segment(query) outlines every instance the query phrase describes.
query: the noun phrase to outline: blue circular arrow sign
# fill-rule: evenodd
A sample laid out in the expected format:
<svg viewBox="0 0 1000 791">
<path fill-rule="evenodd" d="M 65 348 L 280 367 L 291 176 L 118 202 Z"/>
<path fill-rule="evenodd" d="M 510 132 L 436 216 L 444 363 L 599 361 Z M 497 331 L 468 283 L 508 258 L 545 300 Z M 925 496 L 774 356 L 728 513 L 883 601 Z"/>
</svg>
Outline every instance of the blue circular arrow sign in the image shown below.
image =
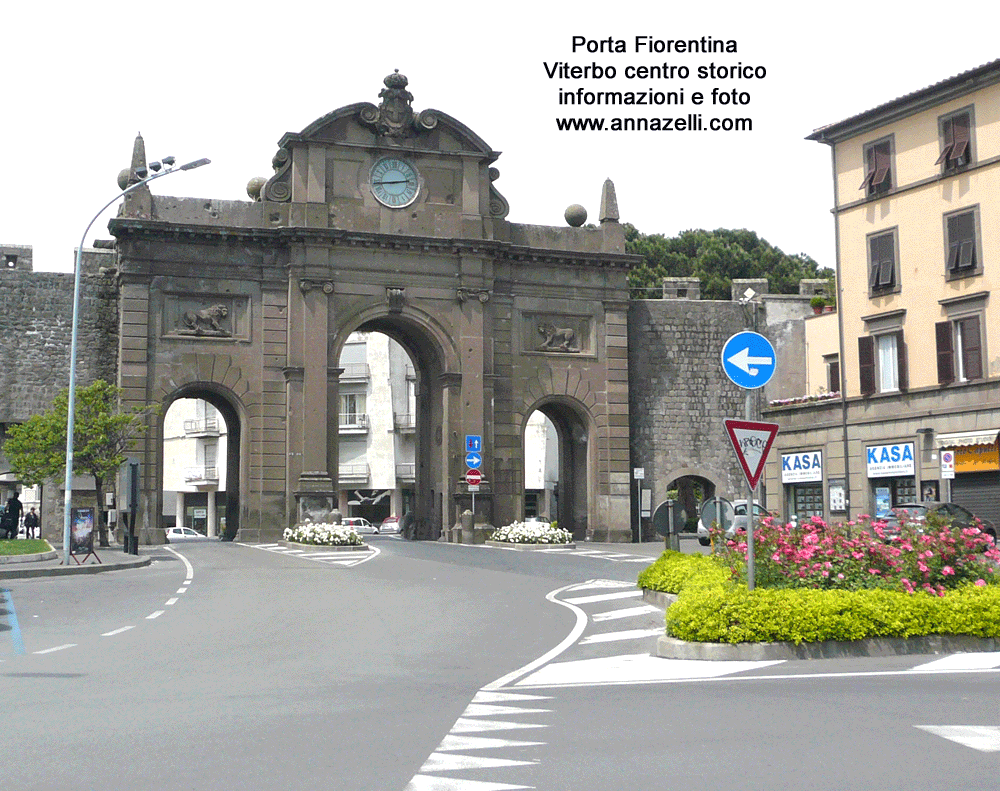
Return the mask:
<svg viewBox="0 0 1000 791">
<path fill-rule="evenodd" d="M 724 371 L 730 380 L 743 389 L 757 389 L 768 383 L 774 374 L 776 365 L 776 356 L 774 348 L 768 339 L 756 332 L 744 331 L 731 336 L 724 345 L 721 357 Z"/>
<path fill-rule="evenodd" d="M 473 452 L 468 452 L 466 458 L 466 464 L 469 469 L 477 469 L 481 467 L 482 463 L 482 458 L 481 454 Z"/>
</svg>

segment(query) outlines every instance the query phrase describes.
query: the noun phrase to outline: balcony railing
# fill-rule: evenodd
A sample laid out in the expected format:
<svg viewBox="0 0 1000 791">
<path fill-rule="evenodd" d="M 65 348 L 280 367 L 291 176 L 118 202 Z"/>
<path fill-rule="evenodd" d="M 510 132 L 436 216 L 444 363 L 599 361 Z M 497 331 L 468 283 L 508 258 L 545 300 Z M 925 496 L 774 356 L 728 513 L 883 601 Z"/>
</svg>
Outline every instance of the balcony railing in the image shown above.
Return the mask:
<svg viewBox="0 0 1000 791">
<path fill-rule="evenodd" d="M 365 363 L 347 363 L 342 365 L 343 371 L 340 376 L 340 381 L 349 380 L 367 380 L 370 376 L 369 366 Z"/>
<path fill-rule="evenodd" d="M 218 436 L 220 432 L 219 418 L 205 418 L 203 419 L 184 420 L 184 433 L 189 436 Z"/>
<path fill-rule="evenodd" d="M 369 418 L 367 414 L 363 413 L 341 413 L 339 416 L 339 428 L 342 433 L 363 433 L 369 431 Z"/>
<path fill-rule="evenodd" d="M 218 470 L 216 467 L 201 466 L 202 467 L 188 467 L 184 469 L 184 478 L 186 483 L 218 483 L 219 479 Z"/>
<path fill-rule="evenodd" d="M 366 463 L 339 464 L 339 479 L 338 483 L 342 487 L 345 485 L 357 485 L 367 483 L 369 478 L 369 465 Z"/>
<path fill-rule="evenodd" d="M 395 465 L 395 467 L 397 482 L 415 482 L 415 463 L 400 463 Z"/>
<path fill-rule="evenodd" d="M 415 431 L 416 416 L 412 414 L 402 414 L 394 413 L 394 425 L 396 430 L 402 432 L 411 432 Z"/>
</svg>

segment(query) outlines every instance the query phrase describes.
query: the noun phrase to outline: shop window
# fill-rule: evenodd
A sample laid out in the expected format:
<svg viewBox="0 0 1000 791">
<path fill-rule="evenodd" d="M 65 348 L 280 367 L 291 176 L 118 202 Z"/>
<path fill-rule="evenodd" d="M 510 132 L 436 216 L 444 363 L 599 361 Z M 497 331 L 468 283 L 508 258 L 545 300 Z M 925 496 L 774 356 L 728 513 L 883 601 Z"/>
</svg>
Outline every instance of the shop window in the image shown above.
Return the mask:
<svg viewBox="0 0 1000 791">
<path fill-rule="evenodd" d="M 860 390 L 863 395 L 871 395 L 877 392 L 882 393 L 904 391 L 908 389 L 908 374 L 905 344 L 902 329 L 875 336 L 859 336 L 859 360 Z"/>
<path fill-rule="evenodd" d="M 831 356 L 826 359 L 827 379 L 827 390 L 831 393 L 840 392 L 841 388 L 840 367 L 839 356 Z"/>
<path fill-rule="evenodd" d="M 977 209 L 974 208 L 945 216 L 946 252 L 946 271 L 949 279 L 969 276 L 981 273 L 977 227 Z"/>
<path fill-rule="evenodd" d="M 983 352 L 980 316 L 970 316 L 949 321 L 939 322 L 935 326 L 938 378 L 939 385 L 981 379 L 983 375 Z"/>
<path fill-rule="evenodd" d="M 800 484 L 793 486 L 793 498 L 794 512 L 798 517 L 800 521 L 815 516 L 823 517 L 823 487 L 821 483 L 806 485 Z"/>
<path fill-rule="evenodd" d="M 972 127 L 970 111 L 965 110 L 940 119 L 941 152 L 935 164 L 942 165 L 944 173 L 957 170 L 969 164 L 972 158 L 972 148 L 971 133 Z"/>
<path fill-rule="evenodd" d="M 868 237 L 869 277 L 869 293 L 871 297 L 877 296 L 897 290 L 900 284 L 898 274 L 896 247 L 896 231 L 894 229 L 887 232 L 882 232 Z"/>
<path fill-rule="evenodd" d="M 865 190 L 867 196 L 875 196 L 889 191 L 892 187 L 892 138 L 888 138 L 866 145 L 864 151 L 864 158 L 866 170 L 866 176 L 859 188 Z"/>
</svg>

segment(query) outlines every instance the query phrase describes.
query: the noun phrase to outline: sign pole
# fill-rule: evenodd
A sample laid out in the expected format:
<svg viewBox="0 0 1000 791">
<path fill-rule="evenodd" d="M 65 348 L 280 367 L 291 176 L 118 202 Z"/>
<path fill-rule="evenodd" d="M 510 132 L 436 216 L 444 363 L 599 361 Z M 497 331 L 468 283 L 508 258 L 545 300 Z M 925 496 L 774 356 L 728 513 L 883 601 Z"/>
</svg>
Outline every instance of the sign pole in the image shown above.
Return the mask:
<svg viewBox="0 0 1000 791">
<path fill-rule="evenodd" d="M 748 478 L 747 521 L 747 539 L 748 543 L 747 564 L 747 574 L 748 590 L 754 590 L 755 584 L 755 560 L 754 537 L 754 487 Z M 748 422 L 752 419 L 752 409 L 751 400 L 753 391 L 747 389 L 745 399 L 745 417 Z"/>
</svg>

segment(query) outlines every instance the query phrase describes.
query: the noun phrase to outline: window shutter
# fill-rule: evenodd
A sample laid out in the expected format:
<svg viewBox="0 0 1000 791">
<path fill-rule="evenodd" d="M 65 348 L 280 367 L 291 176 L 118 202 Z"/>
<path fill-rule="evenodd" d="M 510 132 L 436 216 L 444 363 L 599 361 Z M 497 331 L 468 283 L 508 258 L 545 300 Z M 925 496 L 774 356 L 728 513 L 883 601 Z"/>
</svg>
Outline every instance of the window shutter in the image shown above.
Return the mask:
<svg viewBox="0 0 1000 791">
<path fill-rule="evenodd" d="M 980 332 L 980 323 L 978 317 L 972 317 L 961 320 L 962 349 L 961 350 L 964 376 L 967 381 L 982 378 L 983 373 L 982 364 L 982 348 Z"/>
<path fill-rule="evenodd" d="M 840 392 L 841 388 L 840 373 L 840 366 L 839 361 L 829 362 L 828 369 L 828 392 Z"/>
<path fill-rule="evenodd" d="M 970 139 L 970 119 L 968 113 L 964 113 L 957 116 L 952 119 L 952 132 L 954 141 L 954 145 L 949 156 L 950 164 L 957 166 L 963 163 L 962 158 L 967 155 Z"/>
<path fill-rule="evenodd" d="M 875 361 L 874 338 L 870 336 L 862 336 L 858 338 L 859 354 L 859 374 L 861 394 L 867 396 L 875 393 L 876 389 L 875 376 Z"/>
<path fill-rule="evenodd" d="M 906 347 L 903 337 L 903 331 L 900 330 L 895 333 L 896 337 L 897 361 L 897 368 L 898 390 L 903 391 L 908 390 L 908 372 Z"/>
<path fill-rule="evenodd" d="M 875 172 L 871 181 L 871 185 L 873 189 L 879 188 L 882 184 L 888 180 L 884 188 L 887 189 L 891 187 L 890 167 L 891 159 L 889 143 L 888 142 L 877 145 L 874 149 L 875 155 Z"/>
<path fill-rule="evenodd" d="M 944 140 L 944 144 L 939 158 L 935 161 L 935 165 L 940 164 L 948 159 L 954 145 L 954 128 L 953 119 L 948 119 L 942 123 L 942 128 Z"/>
<path fill-rule="evenodd" d="M 938 384 L 948 384 L 953 382 L 955 377 L 954 370 L 954 360 L 951 321 L 935 323 L 935 331 L 937 354 Z"/>
<path fill-rule="evenodd" d="M 858 189 L 871 189 L 871 182 L 876 170 L 876 160 L 874 148 L 869 148 L 866 153 L 866 177 Z"/>
</svg>

